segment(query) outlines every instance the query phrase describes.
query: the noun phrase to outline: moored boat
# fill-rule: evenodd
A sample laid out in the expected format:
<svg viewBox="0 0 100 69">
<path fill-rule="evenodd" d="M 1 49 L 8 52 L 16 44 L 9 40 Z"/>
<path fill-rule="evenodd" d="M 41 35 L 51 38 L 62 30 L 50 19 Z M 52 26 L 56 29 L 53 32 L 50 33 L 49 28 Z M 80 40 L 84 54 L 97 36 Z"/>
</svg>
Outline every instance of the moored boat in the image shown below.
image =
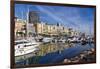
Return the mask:
<svg viewBox="0 0 100 69">
<path fill-rule="evenodd" d="M 34 52 L 39 49 L 37 48 L 39 45 L 39 43 L 35 42 L 31 42 L 27 40 L 18 40 L 16 41 L 15 42 L 15 56 L 19 56 L 24 55 L 29 53 Z"/>
</svg>

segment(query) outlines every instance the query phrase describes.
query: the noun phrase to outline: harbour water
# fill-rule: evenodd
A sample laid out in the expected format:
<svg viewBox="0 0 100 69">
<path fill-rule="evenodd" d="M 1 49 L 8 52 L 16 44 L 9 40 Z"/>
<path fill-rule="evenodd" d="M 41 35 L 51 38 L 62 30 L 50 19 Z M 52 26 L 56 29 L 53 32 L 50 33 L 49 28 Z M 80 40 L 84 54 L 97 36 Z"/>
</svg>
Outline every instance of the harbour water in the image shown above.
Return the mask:
<svg viewBox="0 0 100 69">
<path fill-rule="evenodd" d="M 58 42 L 60 43 L 52 43 L 40 44 L 39 49 L 36 53 L 33 52 L 26 55 L 15 57 L 15 62 L 16 66 L 24 65 L 39 64 L 47 64 L 54 63 L 52 64 L 57 63 L 61 63 L 66 59 L 70 59 L 71 61 L 71 59 L 76 57 L 83 53 L 85 54 L 89 53 L 86 51 L 90 51 L 90 50 L 95 48 L 95 47 L 93 43 L 88 43 L 84 45 L 83 45 L 80 43 L 62 43 Z M 79 56 L 78 59 L 80 59 Z M 87 53 L 84 53 L 85 52 Z"/>
</svg>

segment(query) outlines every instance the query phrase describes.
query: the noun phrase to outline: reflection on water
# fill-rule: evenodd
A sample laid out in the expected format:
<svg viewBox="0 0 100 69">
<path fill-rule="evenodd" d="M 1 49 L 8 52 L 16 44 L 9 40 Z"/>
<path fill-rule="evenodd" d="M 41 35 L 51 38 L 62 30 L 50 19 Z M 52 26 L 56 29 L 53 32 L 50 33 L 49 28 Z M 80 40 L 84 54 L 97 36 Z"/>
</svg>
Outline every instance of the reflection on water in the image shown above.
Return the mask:
<svg viewBox="0 0 100 69">
<path fill-rule="evenodd" d="M 46 54 L 58 51 L 61 51 L 75 45 L 72 44 L 74 43 L 67 44 L 69 43 L 43 43 L 45 44 L 41 44 L 38 48 L 39 48 L 39 51 L 35 52 L 36 53 L 33 52 L 26 55 L 15 57 L 16 62 L 21 61 L 34 56 L 45 56 Z"/>
<path fill-rule="evenodd" d="M 17 65 L 23 65 L 36 64 L 51 63 L 50 61 L 54 62 L 52 63 L 58 62 L 59 59 L 59 62 L 63 60 L 64 60 L 65 56 L 66 58 L 70 57 L 69 58 L 77 55 L 78 53 L 79 51 L 79 53 L 84 50 L 91 50 L 89 49 L 94 48 L 94 44 L 90 44 L 82 45 L 79 43 L 69 43 L 71 44 L 67 43 L 45 43 L 47 44 L 42 44 L 38 47 L 39 49 L 40 50 L 34 53 L 35 52 L 33 52 L 29 54 L 17 57 L 15 57 L 16 66 Z M 61 57 L 55 57 L 59 55 L 59 56 L 63 56 Z"/>
<path fill-rule="evenodd" d="M 61 43 L 56 44 L 54 43 L 50 43 L 46 44 L 42 44 L 41 46 L 39 46 L 40 51 L 37 53 L 37 56 L 43 56 L 49 53 L 55 52 L 61 50 L 63 50 L 71 46 L 72 44 L 65 43 L 67 44 Z"/>
</svg>

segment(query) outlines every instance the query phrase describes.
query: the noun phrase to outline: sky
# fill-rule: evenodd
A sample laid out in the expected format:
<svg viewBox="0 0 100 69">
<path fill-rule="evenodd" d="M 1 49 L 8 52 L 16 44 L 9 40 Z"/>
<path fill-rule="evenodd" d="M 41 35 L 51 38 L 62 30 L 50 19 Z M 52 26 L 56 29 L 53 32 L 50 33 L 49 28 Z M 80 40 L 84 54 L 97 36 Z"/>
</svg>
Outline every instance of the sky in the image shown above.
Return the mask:
<svg viewBox="0 0 100 69">
<path fill-rule="evenodd" d="M 95 15 L 94 17 L 95 8 L 89 8 L 83 7 L 85 8 L 80 7 L 62 6 L 55 6 L 41 5 L 37 5 L 21 4 L 15 4 L 15 17 L 17 17 L 23 19 L 27 19 L 27 13 L 29 8 L 29 11 L 37 11 L 39 15 L 40 19 L 40 21 L 49 23 L 50 24 L 55 24 L 59 23 L 68 28 L 73 28 L 73 29 L 87 34 L 92 35 L 94 34 L 94 19 Z"/>
</svg>

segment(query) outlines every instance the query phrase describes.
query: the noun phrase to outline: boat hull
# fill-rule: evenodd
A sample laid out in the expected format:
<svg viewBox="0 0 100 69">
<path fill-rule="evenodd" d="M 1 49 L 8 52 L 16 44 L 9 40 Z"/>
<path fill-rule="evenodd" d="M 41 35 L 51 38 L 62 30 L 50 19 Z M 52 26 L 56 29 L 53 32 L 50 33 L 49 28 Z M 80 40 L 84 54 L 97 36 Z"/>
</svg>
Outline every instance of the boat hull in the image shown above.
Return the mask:
<svg viewBox="0 0 100 69">
<path fill-rule="evenodd" d="M 34 52 L 38 50 L 37 46 L 39 45 L 35 45 L 35 46 L 23 47 L 24 48 L 15 49 L 15 56 L 19 56 L 27 54 L 31 52 Z"/>
</svg>

